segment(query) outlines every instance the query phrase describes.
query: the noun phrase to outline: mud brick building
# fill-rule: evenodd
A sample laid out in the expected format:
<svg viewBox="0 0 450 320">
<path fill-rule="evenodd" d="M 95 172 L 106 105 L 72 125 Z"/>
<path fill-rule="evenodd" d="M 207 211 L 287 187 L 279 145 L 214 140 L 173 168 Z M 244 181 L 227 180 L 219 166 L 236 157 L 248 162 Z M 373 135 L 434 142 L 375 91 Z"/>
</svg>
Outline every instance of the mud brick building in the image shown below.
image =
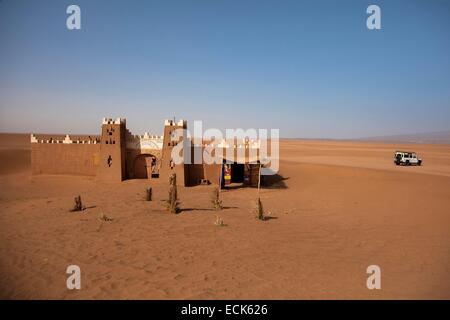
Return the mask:
<svg viewBox="0 0 450 320">
<path fill-rule="evenodd" d="M 194 154 L 196 150 L 202 152 L 207 145 L 206 140 L 196 145 L 185 137 L 181 137 L 174 141 L 173 136 L 175 129 L 187 129 L 187 120 L 165 120 L 163 136 L 146 134 L 134 136 L 126 127 L 126 120 L 122 118 L 112 119 L 104 118 L 101 123 L 101 135 L 53 135 L 31 134 L 31 158 L 33 174 L 59 174 L 92 176 L 101 181 L 122 181 L 128 179 L 166 179 L 174 171 L 177 175 L 177 181 L 180 185 L 189 186 L 207 183 L 216 184 L 224 183 L 224 171 L 231 183 L 240 183 L 251 186 L 257 185 L 259 177 L 259 141 L 245 139 L 239 142 L 236 138 L 232 144 L 223 141 L 219 142 L 218 147 L 223 149 L 223 163 L 215 164 L 194 164 Z M 184 160 L 191 156 L 191 161 L 186 161 L 181 164 L 175 164 L 172 158 L 172 151 L 178 144 L 184 142 L 184 148 L 182 152 L 186 152 L 186 146 L 190 149 L 190 153 L 182 154 Z M 225 157 L 227 149 L 232 156 Z"/>
</svg>

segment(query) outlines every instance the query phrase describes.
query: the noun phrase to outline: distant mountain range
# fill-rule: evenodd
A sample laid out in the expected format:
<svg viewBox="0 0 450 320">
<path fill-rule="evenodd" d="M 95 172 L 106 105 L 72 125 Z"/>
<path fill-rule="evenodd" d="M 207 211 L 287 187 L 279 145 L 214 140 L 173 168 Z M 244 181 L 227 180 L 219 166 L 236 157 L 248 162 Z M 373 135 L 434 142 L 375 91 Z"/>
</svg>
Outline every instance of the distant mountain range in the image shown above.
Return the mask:
<svg viewBox="0 0 450 320">
<path fill-rule="evenodd" d="M 445 131 L 422 133 L 406 134 L 385 136 L 367 137 L 358 139 L 358 140 L 369 141 L 391 142 L 414 143 L 423 143 L 446 144 L 450 144 L 450 130 Z"/>
</svg>

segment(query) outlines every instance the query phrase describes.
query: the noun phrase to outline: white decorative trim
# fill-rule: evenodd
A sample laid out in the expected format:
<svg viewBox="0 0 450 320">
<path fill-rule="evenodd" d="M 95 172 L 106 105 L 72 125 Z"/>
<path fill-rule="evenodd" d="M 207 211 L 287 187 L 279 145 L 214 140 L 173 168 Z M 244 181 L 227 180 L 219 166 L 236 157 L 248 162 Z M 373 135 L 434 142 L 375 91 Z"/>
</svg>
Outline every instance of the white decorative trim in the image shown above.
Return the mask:
<svg viewBox="0 0 450 320">
<path fill-rule="evenodd" d="M 111 118 L 103 118 L 102 121 L 102 125 L 109 124 L 126 124 L 126 120 L 125 118 L 121 118 L 119 117 L 114 120 Z"/>
<path fill-rule="evenodd" d="M 31 140 L 30 138 L 31 143 L 38 143 L 38 141 L 35 135 L 33 134 L 31 134 Z"/>
<path fill-rule="evenodd" d="M 71 144 L 73 143 L 69 135 L 67 134 L 65 137 L 65 139 L 63 141 L 64 144 Z"/>
</svg>

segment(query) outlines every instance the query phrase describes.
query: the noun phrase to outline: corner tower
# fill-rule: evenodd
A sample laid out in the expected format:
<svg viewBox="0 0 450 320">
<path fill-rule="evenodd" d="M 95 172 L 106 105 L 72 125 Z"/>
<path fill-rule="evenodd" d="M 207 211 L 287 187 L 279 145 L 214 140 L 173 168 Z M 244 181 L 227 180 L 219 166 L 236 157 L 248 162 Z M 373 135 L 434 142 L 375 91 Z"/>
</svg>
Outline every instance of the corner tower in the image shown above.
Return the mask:
<svg viewBox="0 0 450 320">
<path fill-rule="evenodd" d="M 118 118 L 115 120 L 104 118 L 102 122 L 101 139 L 99 162 L 97 172 L 97 179 L 104 181 L 123 181 L 126 177 L 126 168 L 125 153 L 126 143 L 125 139 L 126 127 L 126 120 L 122 118 Z"/>
<path fill-rule="evenodd" d="M 184 164 L 174 164 L 172 157 L 172 151 L 179 143 L 183 143 L 184 139 L 186 139 L 186 130 L 183 131 L 183 136 L 178 138 L 175 142 L 172 137 L 174 136 L 175 130 L 180 129 L 187 129 L 187 121 L 183 120 L 176 122 L 173 120 L 165 120 L 162 152 L 161 173 L 164 179 L 172 173 L 177 173 L 177 185 L 185 185 L 185 175 Z M 184 157 L 185 150 L 183 150 L 183 156 Z"/>
</svg>

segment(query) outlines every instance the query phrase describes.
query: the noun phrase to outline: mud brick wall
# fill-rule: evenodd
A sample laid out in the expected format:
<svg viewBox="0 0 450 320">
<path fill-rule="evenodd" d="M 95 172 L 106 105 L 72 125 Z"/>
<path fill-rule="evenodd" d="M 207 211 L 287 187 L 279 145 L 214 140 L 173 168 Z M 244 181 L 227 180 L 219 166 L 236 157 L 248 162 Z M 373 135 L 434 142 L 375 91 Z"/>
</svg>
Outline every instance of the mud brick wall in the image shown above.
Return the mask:
<svg viewBox="0 0 450 320">
<path fill-rule="evenodd" d="M 51 143 L 31 143 L 31 158 L 32 174 L 65 174 L 76 175 L 95 176 L 99 160 L 100 144 L 73 144 Z"/>
</svg>

